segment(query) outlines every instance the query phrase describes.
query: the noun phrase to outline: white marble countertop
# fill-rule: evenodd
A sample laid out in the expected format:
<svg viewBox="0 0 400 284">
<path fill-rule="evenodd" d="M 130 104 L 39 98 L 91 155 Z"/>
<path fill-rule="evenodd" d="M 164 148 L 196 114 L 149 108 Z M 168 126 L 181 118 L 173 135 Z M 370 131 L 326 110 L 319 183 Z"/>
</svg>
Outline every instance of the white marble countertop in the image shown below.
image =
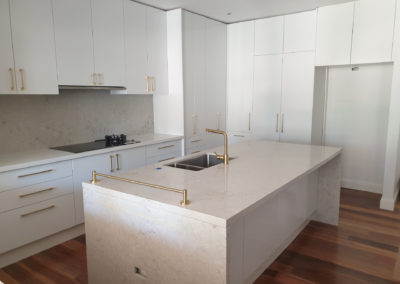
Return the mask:
<svg viewBox="0 0 400 284">
<path fill-rule="evenodd" d="M 248 141 L 230 145 L 229 155 L 235 159 L 230 161 L 229 165 L 220 164 L 200 171 L 193 171 L 174 168 L 164 165 L 174 160 L 122 173 L 118 175 L 131 179 L 181 189 L 188 189 L 188 199 L 192 202 L 183 208 L 178 204 L 182 198 L 180 194 L 132 184 L 120 181 L 101 178 L 96 185 L 87 183 L 83 186 L 88 189 L 95 189 L 96 192 L 120 198 L 142 199 L 145 203 L 150 202 L 168 207 L 170 211 L 222 225 L 227 223 L 240 213 L 266 197 L 271 197 L 281 189 L 325 164 L 340 154 L 341 149 L 337 148 L 283 143 L 264 141 Z M 217 150 L 220 154 L 224 148 L 216 148 L 211 151 Z M 197 156 L 202 153 L 198 153 L 190 156 Z"/>
<path fill-rule="evenodd" d="M 2 172 L 35 166 L 68 160 L 112 152 L 125 150 L 138 147 L 176 140 L 184 138 L 183 136 L 160 134 L 148 134 L 144 135 L 134 135 L 135 140 L 141 141 L 141 143 L 112 147 L 96 150 L 79 153 L 72 153 L 63 151 L 48 149 L 42 149 L 30 151 L 18 152 L 3 154 L 0 155 L 0 172 Z M 127 139 L 132 139 L 129 135 Z"/>
</svg>

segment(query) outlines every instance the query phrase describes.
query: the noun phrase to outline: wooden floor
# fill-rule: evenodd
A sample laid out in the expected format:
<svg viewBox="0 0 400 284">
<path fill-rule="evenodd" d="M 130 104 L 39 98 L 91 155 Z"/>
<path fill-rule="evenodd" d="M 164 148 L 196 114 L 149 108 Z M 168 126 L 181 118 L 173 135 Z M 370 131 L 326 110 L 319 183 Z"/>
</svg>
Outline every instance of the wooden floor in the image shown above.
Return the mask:
<svg viewBox="0 0 400 284">
<path fill-rule="evenodd" d="M 273 284 L 282 283 L 321 283 L 325 284 L 336 283 L 340 284 L 373 283 L 400 283 L 400 205 L 398 205 L 395 212 L 390 212 L 379 210 L 379 195 L 351 190 L 343 189 L 341 198 L 340 223 L 338 227 L 311 222 L 287 249 L 259 278 L 255 283 L 269 283 Z M 2 269 L 0 269 L 0 280 L 6 284 L 19 283 L 87 283 L 87 272 L 85 248 L 85 237 L 81 236 Z"/>
</svg>

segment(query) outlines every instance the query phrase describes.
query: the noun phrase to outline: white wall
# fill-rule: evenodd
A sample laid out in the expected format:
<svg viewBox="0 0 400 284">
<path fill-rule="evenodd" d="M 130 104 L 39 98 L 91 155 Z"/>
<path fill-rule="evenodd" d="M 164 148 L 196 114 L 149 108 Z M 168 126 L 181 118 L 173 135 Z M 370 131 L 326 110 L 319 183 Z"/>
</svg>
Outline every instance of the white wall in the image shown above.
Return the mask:
<svg viewBox="0 0 400 284">
<path fill-rule="evenodd" d="M 382 193 L 383 188 L 388 121 L 393 65 L 389 64 L 377 64 L 375 65 L 360 65 L 358 70 L 353 71 L 351 66 L 329 68 L 328 75 L 327 102 L 325 141 L 325 145 L 343 147 L 342 162 L 342 187 Z"/>
</svg>

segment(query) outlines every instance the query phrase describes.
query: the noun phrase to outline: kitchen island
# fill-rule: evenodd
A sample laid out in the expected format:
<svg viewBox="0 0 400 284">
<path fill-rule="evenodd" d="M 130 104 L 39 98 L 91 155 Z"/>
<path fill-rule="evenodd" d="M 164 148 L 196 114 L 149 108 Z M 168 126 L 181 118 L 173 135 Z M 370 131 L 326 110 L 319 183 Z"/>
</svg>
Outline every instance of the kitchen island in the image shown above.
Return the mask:
<svg viewBox="0 0 400 284">
<path fill-rule="evenodd" d="M 95 184 L 84 183 L 84 201 L 89 283 L 252 283 L 292 241 L 310 220 L 314 220 L 334 225 L 338 224 L 340 189 L 340 148 L 290 144 L 265 141 L 248 141 L 230 145 L 230 155 L 232 159 L 228 165 L 220 164 L 198 171 L 194 171 L 166 166 L 176 161 L 170 161 L 119 174 L 121 178 L 149 183 L 170 188 L 187 189 L 189 204 L 181 207 L 182 195 L 173 192 L 101 177 Z"/>
</svg>

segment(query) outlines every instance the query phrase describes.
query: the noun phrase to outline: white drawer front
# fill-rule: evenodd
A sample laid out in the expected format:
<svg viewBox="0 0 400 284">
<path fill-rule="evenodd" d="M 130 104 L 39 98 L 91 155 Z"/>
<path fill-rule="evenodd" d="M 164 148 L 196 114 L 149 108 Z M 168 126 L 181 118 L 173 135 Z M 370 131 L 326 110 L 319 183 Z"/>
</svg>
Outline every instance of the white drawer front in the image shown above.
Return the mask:
<svg viewBox="0 0 400 284">
<path fill-rule="evenodd" d="M 202 151 L 206 150 L 206 146 L 204 145 L 198 145 L 200 146 L 195 146 L 186 148 L 185 153 L 186 155 L 195 154 L 196 154 Z"/>
<path fill-rule="evenodd" d="M 48 181 L 65 177 L 72 176 L 72 163 L 70 160 L 57 163 L 48 164 L 34 167 L 26 168 L 18 170 L 5 172 L 0 174 L 0 192 L 10 189 L 15 188 L 19 188 L 31 185 Z"/>
<path fill-rule="evenodd" d="M 185 140 L 185 144 L 186 148 L 198 147 L 203 146 L 207 143 L 206 138 L 205 136 L 201 136 L 199 137 L 194 137 L 186 138 Z"/>
<path fill-rule="evenodd" d="M 146 160 L 147 165 L 150 165 L 158 163 L 168 163 L 170 159 L 171 160 L 175 158 L 177 158 L 181 156 L 181 152 L 179 151 L 180 152 L 176 152 L 164 154 L 152 157 L 148 157 Z"/>
<path fill-rule="evenodd" d="M 158 156 L 163 154 L 177 152 L 181 151 L 181 140 L 177 140 L 179 141 L 174 141 L 161 143 L 153 145 L 147 146 L 146 147 L 146 155 L 147 157 L 151 157 Z"/>
<path fill-rule="evenodd" d="M 63 196 L 18 209 L 6 212 L 0 214 L 0 230 L 1 234 L 0 249 L 0 254 L 5 252 L 42 238 L 53 234 L 73 226 L 74 224 L 74 203 L 72 194 L 68 194 Z"/>
<path fill-rule="evenodd" d="M 73 193 L 73 182 L 72 177 L 68 177 L 62 179 L 54 180 L 47 182 L 21 188 L 8 190 L 0 193 L 0 213 L 32 204 L 36 203 L 70 193 Z"/>
</svg>

